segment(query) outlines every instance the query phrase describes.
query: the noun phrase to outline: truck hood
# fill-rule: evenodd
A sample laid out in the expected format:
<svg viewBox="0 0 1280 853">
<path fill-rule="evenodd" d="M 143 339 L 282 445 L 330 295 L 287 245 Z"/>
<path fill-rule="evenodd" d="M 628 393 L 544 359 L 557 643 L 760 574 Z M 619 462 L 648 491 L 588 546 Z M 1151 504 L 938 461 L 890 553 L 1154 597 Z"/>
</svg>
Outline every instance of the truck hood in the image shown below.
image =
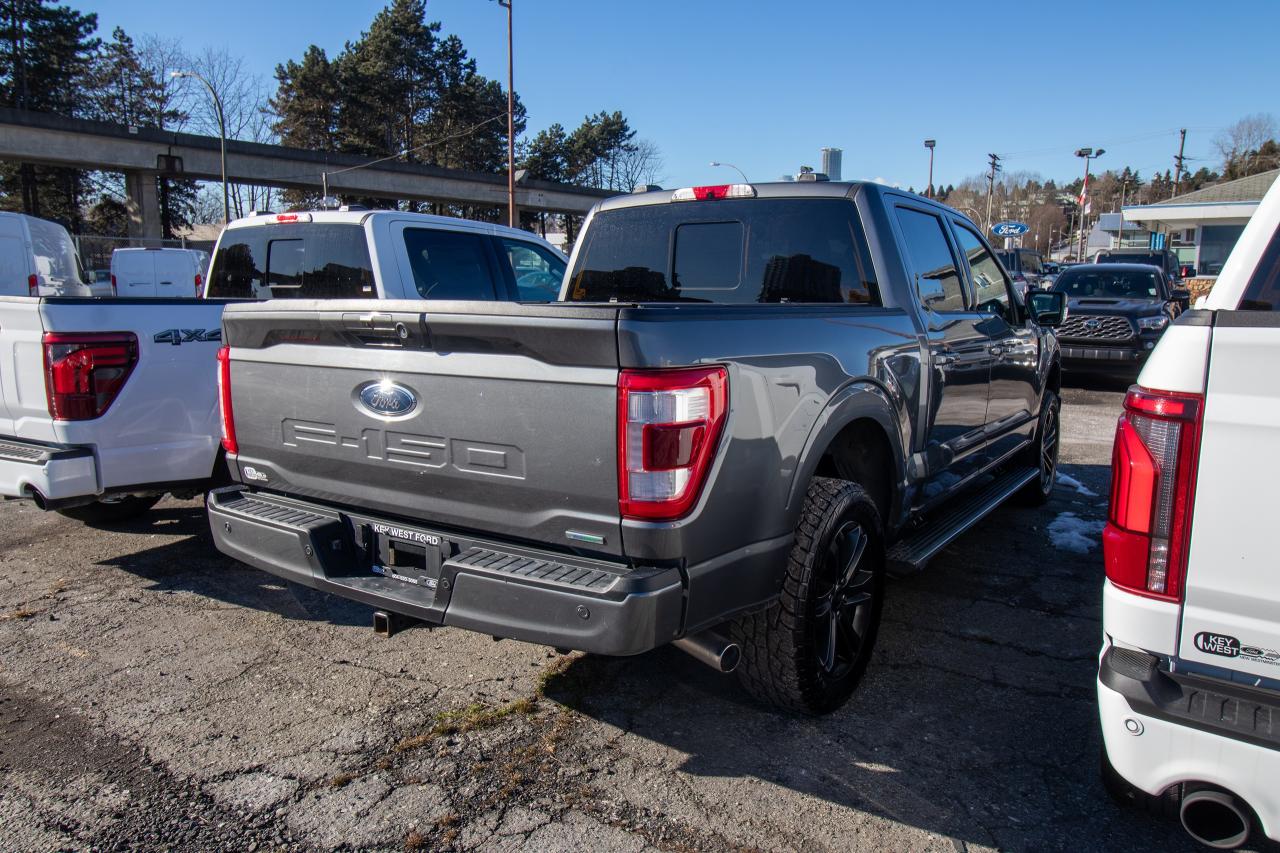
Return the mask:
<svg viewBox="0 0 1280 853">
<path fill-rule="evenodd" d="M 1068 298 L 1068 306 L 1070 313 L 1079 314 L 1132 317 L 1151 316 L 1162 312 L 1164 302 L 1155 299 L 1112 298 L 1099 297 Z"/>
</svg>

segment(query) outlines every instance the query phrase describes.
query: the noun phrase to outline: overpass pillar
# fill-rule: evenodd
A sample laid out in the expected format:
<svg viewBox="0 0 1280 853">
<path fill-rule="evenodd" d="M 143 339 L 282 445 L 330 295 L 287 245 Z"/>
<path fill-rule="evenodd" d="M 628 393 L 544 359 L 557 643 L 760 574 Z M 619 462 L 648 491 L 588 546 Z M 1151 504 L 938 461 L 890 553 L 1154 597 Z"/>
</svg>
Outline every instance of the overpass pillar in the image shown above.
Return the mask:
<svg viewBox="0 0 1280 853">
<path fill-rule="evenodd" d="M 158 172 L 150 170 L 125 171 L 126 197 L 126 205 L 129 215 L 128 236 L 132 238 L 140 238 L 143 245 L 159 245 L 163 234 L 158 195 Z"/>
</svg>

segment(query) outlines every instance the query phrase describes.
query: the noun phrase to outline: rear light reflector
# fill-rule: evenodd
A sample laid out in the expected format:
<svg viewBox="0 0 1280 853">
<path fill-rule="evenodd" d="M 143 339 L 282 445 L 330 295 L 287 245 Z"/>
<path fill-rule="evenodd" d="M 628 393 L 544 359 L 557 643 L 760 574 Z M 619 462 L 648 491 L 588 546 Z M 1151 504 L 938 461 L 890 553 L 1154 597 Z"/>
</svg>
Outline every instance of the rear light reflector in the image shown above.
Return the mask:
<svg viewBox="0 0 1280 853">
<path fill-rule="evenodd" d="M 1129 390 L 1117 427 L 1113 453 L 1111 494 L 1108 521 L 1102 538 L 1107 578 L 1116 586 L 1130 592 L 1173 601 L 1182 600 L 1198 459 L 1203 400 L 1199 395 L 1152 391 L 1136 387 Z"/>
<path fill-rule="evenodd" d="M 233 454 L 238 453 L 238 445 L 235 432 L 231 393 L 230 356 L 230 347 L 223 346 L 217 352 L 218 370 L 218 391 L 220 407 L 222 431 L 221 443 L 226 452 Z"/>
<path fill-rule="evenodd" d="M 195 295 L 198 299 L 202 294 L 203 276 L 198 273 L 194 276 Z"/>
<path fill-rule="evenodd" d="M 756 194 L 755 188 L 748 184 L 731 184 L 729 185 L 713 185 L 682 188 L 672 192 L 671 201 L 695 201 L 743 198 L 754 198 Z"/>
<path fill-rule="evenodd" d="M 28 275 L 29 296 L 39 296 L 39 283 L 38 276 L 34 274 Z"/>
<path fill-rule="evenodd" d="M 619 500 L 622 517 L 649 520 L 673 520 L 686 514 L 696 503 L 714 457 L 727 412 L 728 383 L 725 367 L 661 370 L 625 370 L 620 373 L 618 386 L 619 454 Z"/>
<path fill-rule="evenodd" d="M 42 336 L 48 409 L 55 421 L 77 421 L 94 419 L 105 413 L 124 386 L 138 360 L 139 351 L 136 335 L 129 332 L 107 333 L 69 333 L 47 332 Z"/>
</svg>

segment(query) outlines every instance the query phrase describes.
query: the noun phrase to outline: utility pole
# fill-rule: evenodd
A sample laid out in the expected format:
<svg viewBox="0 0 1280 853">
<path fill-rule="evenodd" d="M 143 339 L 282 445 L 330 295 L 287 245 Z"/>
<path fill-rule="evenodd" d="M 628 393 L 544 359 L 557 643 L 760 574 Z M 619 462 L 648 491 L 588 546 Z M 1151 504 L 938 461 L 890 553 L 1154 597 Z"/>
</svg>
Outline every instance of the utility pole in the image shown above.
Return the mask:
<svg viewBox="0 0 1280 853">
<path fill-rule="evenodd" d="M 930 160 L 929 167 L 929 177 L 926 192 L 926 198 L 934 198 L 933 184 L 932 184 L 934 161 L 934 150 L 936 145 L 936 141 L 932 139 L 926 139 L 923 144 L 929 151 Z"/>
<path fill-rule="evenodd" d="M 988 195 L 987 200 L 986 230 L 989 234 L 992 223 L 991 218 L 995 175 L 1002 168 L 999 166 L 1000 156 L 994 153 L 989 153 Z"/>
<path fill-rule="evenodd" d="M 1179 151 L 1175 158 L 1175 170 L 1173 196 L 1177 196 L 1180 191 L 1180 181 L 1183 170 L 1186 129 L 1184 128 L 1180 130 L 1180 140 Z"/>
<path fill-rule="evenodd" d="M 514 94 L 513 71 L 513 17 L 512 0 L 498 0 L 499 5 L 507 10 L 508 72 L 507 124 L 508 130 L 508 223 L 511 228 L 518 227 L 515 197 L 514 140 Z"/>
<path fill-rule="evenodd" d="M 1116 248 L 1123 248 L 1123 230 L 1124 224 L 1123 213 L 1127 192 L 1127 186 L 1130 181 L 1128 178 L 1121 178 L 1121 195 L 1120 204 L 1118 208 L 1119 222 L 1118 224 Z"/>
<path fill-rule="evenodd" d="M 1075 156 L 1082 158 L 1085 164 L 1084 169 L 1084 176 L 1079 204 L 1081 212 L 1077 260 L 1084 262 L 1087 235 L 1085 230 L 1090 204 L 1088 193 L 1090 160 L 1101 156 L 1106 152 L 1103 148 L 1094 149 L 1089 147 L 1075 150 Z"/>
</svg>

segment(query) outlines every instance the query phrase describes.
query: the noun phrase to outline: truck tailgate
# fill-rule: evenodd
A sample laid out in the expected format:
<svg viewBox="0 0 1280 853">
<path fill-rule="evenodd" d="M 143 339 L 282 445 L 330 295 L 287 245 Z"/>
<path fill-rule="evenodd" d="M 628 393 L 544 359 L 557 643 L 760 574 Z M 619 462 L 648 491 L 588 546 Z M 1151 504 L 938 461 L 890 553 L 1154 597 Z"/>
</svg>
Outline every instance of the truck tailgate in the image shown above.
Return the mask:
<svg viewBox="0 0 1280 853">
<path fill-rule="evenodd" d="M 620 555 L 616 443 L 617 309 L 601 307 L 452 302 L 388 301 L 298 301 L 282 307 L 279 302 L 233 305 L 223 316 L 224 338 L 230 349 L 231 396 L 238 453 L 233 459 L 242 480 L 251 486 L 422 521 L 561 546 L 589 544 L 590 549 Z"/>
</svg>

